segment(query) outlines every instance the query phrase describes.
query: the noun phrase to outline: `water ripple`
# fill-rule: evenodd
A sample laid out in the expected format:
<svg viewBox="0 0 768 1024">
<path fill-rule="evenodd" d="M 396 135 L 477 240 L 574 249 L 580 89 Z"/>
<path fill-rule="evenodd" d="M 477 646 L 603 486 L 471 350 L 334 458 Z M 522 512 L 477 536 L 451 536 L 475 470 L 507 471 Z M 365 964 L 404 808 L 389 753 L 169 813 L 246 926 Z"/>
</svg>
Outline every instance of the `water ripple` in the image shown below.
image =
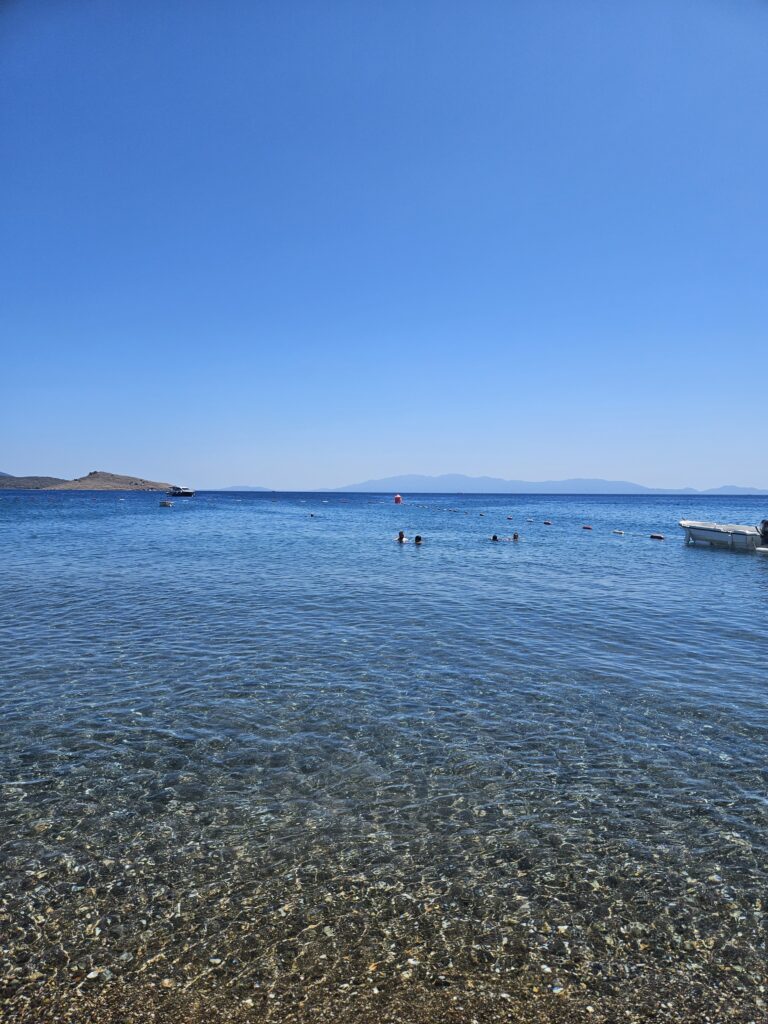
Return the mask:
<svg viewBox="0 0 768 1024">
<path fill-rule="evenodd" d="M 273 996 L 278 1006 L 315 983 L 373 988 L 472 985 L 476 990 L 540 992 L 597 1005 L 645 984 L 672 1007 L 682 985 L 733 1019 L 757 1019 L 764 1011 L 768 807 L 765 769 L 768 560 L 649 542 L 653 529 L 674 535 L 674 520 L 692 512 L 680 499 L 426 498 L 401 508 L 367 497 L 203 495 L 161 513 L 151 495 L 2 495 L 2 729 L 0 748 L 5 1000 L 16 1008 L 36 994 L 150 979 L 174 989 L 204 992 L 214 984 L 241 999 Z M 727 509 L 714 500 L 698 516 L 755 521 L 763 511 L 745 498 Z M 391 543 L 398 528 L 427 537 L 423 549 Z M 488 535 L 520 531 L 519 544 L 491 545 Z"/>
</svg>

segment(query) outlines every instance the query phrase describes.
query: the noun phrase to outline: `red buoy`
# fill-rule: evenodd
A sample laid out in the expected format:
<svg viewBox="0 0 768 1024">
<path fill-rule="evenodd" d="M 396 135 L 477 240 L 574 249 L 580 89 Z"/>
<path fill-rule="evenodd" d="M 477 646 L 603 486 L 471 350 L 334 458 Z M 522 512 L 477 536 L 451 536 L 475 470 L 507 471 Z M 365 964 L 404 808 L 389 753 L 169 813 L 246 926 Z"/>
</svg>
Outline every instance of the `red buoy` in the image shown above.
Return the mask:
<svg viewBox="0 0 768 1024">
<path fill-rule="evenodd" d="M 396 494 L 394 497 L 394 503 L 398 505 L 402 503 L 402 498 L 400 494 Z"/>
</svg>

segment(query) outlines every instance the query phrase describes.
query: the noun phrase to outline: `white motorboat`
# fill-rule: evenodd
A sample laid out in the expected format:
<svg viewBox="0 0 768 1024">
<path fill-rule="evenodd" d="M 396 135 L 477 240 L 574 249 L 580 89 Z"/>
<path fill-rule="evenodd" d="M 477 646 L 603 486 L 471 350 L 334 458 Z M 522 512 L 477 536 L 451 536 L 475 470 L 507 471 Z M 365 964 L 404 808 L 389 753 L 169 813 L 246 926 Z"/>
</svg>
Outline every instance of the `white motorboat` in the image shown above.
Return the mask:
<svg viewBox="0 0 768 1024">
<path fill-rule="evenodd" d="M 189 487 L 179 486 L 172 486 L 167 493 L 168 495 L 176 497 L 190 497 L 195 496 L 195 491 Z"/>
<path fill-rule="evenodd" d="M 681 520 L 678 525 L 685 530 L 685 539 L 687 544 L 704 543 L 714 546 L 746 551 L 757 551 L 768 554 L 768 520 L 764 520 L 757 526 Z"/>
</svg>

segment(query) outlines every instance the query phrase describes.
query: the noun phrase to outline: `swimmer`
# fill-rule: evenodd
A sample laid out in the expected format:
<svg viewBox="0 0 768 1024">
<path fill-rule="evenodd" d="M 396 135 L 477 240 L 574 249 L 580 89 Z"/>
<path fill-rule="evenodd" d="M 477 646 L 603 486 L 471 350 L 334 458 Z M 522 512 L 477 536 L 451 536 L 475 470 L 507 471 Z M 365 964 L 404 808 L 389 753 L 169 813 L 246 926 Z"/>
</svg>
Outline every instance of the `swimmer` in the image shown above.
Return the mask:
<svg viewBox="0 0 768 1024">
<path fill-rule="evenodd" d="M 493 536 L 492 534 L 491 541 L 494 542 L 499 542 L 499 538 L 495 533 Z"/>
<path fill-rule="evenodd" d="M 519 536 L 517 532 L 514 532 L 512 538 L 513 542 L 517 542 L 519 540 Z"/>
<path fill-rule="evenodd" d="M 417 545 L 421 545 L 423 543 L 423 539 L 420 535 L 416 535 L 414 539 L 414 543 Z"/>
<path fill-rule="evenodd" d="M 396 539 L 397 543 L 403 544 L 408 542 L 403 530 L 400 530 L 398 536 Z"/>
</svg>

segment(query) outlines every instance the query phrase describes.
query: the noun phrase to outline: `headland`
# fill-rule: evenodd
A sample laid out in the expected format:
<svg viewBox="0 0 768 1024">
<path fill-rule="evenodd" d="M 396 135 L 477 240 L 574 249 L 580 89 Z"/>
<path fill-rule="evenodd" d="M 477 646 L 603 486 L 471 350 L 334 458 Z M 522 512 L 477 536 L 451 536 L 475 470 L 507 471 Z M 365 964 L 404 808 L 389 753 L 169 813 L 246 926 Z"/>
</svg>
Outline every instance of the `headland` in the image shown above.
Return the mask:
<svg viewBox="0 0 768 1024">
<path fill-rule="evenodd" d="M 172 487 L 171 483 L 154 481 L 127 475 L 116 474 L 104 471 L 92 471 L 85 476 L 69 480 L 59 478 L 42 476 L 25 476 L 21 477 L 0 475 L 0 488 L 9 489 L 114 491 L 165 491 Z"/>
</svg>

